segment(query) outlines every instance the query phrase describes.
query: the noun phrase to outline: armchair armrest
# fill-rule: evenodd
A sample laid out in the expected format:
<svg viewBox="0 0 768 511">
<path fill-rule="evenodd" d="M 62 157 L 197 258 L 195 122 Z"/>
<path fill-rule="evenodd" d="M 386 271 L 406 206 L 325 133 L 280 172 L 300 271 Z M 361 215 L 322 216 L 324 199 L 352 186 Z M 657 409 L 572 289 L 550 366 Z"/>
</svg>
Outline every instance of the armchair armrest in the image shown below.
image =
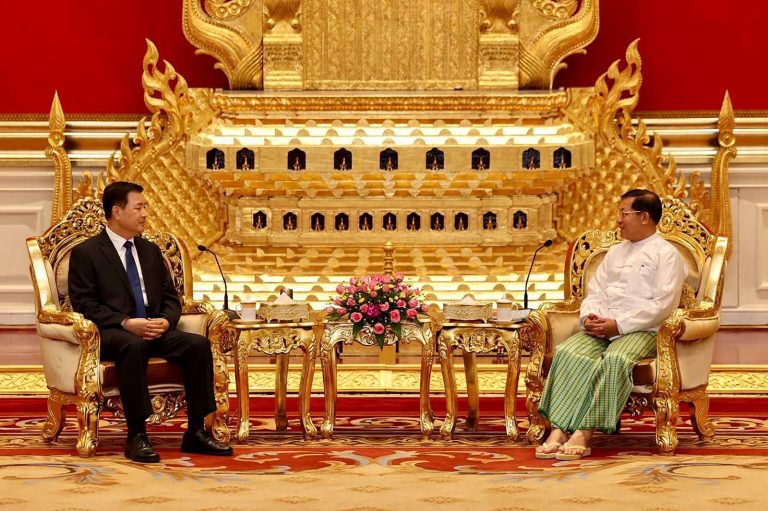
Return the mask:
<svg viewBox="0 0 768 511">
<path fill-rule="evenodd" d="M 66 312 L 44 309 L 38 313 L 37 331 L 40 336 L 43 359 L 43 366 L 49 388 L 53 388 L 71 394 L 76 394 L 83 399 L 91 399 L 100 394 L 100 337 L 98 329 L 94 323 L 84 318 L 82 314 L 73 312 Z"/>
<path fill-rule="evenodd" d="M 89 338 L 90 331 L 94 330 L 98 333 L 94 324 L 89 320 L 85 319 L 81 313 L 46 310 L 42 310 L 38 313 L 37 322 L 37 326 L 38 334 L 43 338 L 52 340 L 65 341 L 75 344 L 80 344 L 83 337 Z M 98 344 L 98 334 L 96 341 Z"/>
</svg>

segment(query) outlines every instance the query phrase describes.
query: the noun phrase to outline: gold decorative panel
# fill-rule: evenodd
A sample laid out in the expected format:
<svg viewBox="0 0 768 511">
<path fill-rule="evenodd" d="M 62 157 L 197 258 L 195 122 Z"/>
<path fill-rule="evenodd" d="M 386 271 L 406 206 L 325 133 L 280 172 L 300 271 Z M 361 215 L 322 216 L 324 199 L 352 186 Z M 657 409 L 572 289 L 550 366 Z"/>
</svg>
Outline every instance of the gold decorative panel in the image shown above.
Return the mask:
<svg viewBox="0 0 768 511">
<path fill-rule="evenodd" d="M 477 38 L 479 5 L 477 0 L 425 0 L 417 2 L 402 0 L 303 0 L 305 83 L 307 89 L 335 90 L 372 89 L 426 90 L 475 89 L 477 80 Z"/>
</svg>

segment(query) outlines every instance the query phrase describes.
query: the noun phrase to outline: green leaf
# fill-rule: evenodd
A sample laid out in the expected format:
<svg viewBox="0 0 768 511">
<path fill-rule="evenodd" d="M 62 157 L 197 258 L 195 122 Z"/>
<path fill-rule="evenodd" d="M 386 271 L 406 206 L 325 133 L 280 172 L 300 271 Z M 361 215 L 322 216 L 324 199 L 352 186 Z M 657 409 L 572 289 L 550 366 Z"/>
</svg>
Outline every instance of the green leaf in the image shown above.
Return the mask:
<svg viewBox="0 0 768 511">
<path fill-rule="evenodd" d="M 376 334 L 375 336 L 378 344 L 382 351 L 385 344 L 385 334 Z"/>
<path fill-rule="evenodd" d="M 364 324 L 362 320 L 361 322 L 357 323 L 353 323 L 352 333 L 354 338 L 356 338 L 361 331 L 363 330 L 364 326 Z"/>
<path fill-rule="evenodd" d="M 392 323 L 391 325 L 391 329 L 397 339 L 401 339 L 402 337 L 402 328 L 401 323 Z"/>
</svg>

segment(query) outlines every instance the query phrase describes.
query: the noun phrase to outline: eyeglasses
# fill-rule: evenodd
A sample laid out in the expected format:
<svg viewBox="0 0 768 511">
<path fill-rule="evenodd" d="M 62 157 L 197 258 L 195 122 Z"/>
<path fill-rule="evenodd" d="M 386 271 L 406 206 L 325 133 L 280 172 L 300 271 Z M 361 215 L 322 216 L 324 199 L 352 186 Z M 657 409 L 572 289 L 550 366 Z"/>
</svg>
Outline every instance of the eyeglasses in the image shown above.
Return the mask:
<svg viewBox="0 0 768 511">
<path fill-rule="evenodd" d="M 636 214 L 643 213 L 642 211 L 628 210 L 626 211 L 619 211 L 618 213 L 622 218 L 626 218 L 629 214 Z"/>
</svg>

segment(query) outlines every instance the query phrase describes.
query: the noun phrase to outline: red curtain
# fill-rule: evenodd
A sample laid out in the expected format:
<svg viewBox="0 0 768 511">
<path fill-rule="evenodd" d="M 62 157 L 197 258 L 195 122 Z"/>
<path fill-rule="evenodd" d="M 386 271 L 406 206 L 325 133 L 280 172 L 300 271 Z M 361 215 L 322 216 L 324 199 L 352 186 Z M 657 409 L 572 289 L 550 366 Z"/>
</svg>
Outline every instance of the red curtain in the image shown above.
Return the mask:
<svg viewBox="0 0 768 511">
<path fill-rule="evenodd" d="M 161 58 L 169 61 L 192 87 L 228 87 L 223 72 L 213 69 L 213 58 L 194 55 L 194 49 L 184 38 L 181 26 L 181 0 L 142 0 L 107 2 L 100 0 L 49 0 L 35 4 L 33 11 L 27 2 L 1 2 L 0 13 L 4 22 L 0 35 L 0 43 L 6 62 L 0 74 L 0 113 L 48 113 L 54 90 L 58 89 L 65 113 L 145 113 L 140 80 L 146 37 L 156 42 Z M 592 85 L 614 59 L 622 59 L 629 42 L 639 36 L 644 78 L 638 110 L 718 110 L 725 89 L 729 88 L 735 109 L 745 110 L 768 110 L 765 83 L 761 78 L 768 50 L 768 9 L 762 0 L 677 2 L 668 0 L 601 0 L 601 31 L 586 56 L 576 55 L 566 59 L 569 67 L 557 76 L 555 87 Z"/>
</svg>

